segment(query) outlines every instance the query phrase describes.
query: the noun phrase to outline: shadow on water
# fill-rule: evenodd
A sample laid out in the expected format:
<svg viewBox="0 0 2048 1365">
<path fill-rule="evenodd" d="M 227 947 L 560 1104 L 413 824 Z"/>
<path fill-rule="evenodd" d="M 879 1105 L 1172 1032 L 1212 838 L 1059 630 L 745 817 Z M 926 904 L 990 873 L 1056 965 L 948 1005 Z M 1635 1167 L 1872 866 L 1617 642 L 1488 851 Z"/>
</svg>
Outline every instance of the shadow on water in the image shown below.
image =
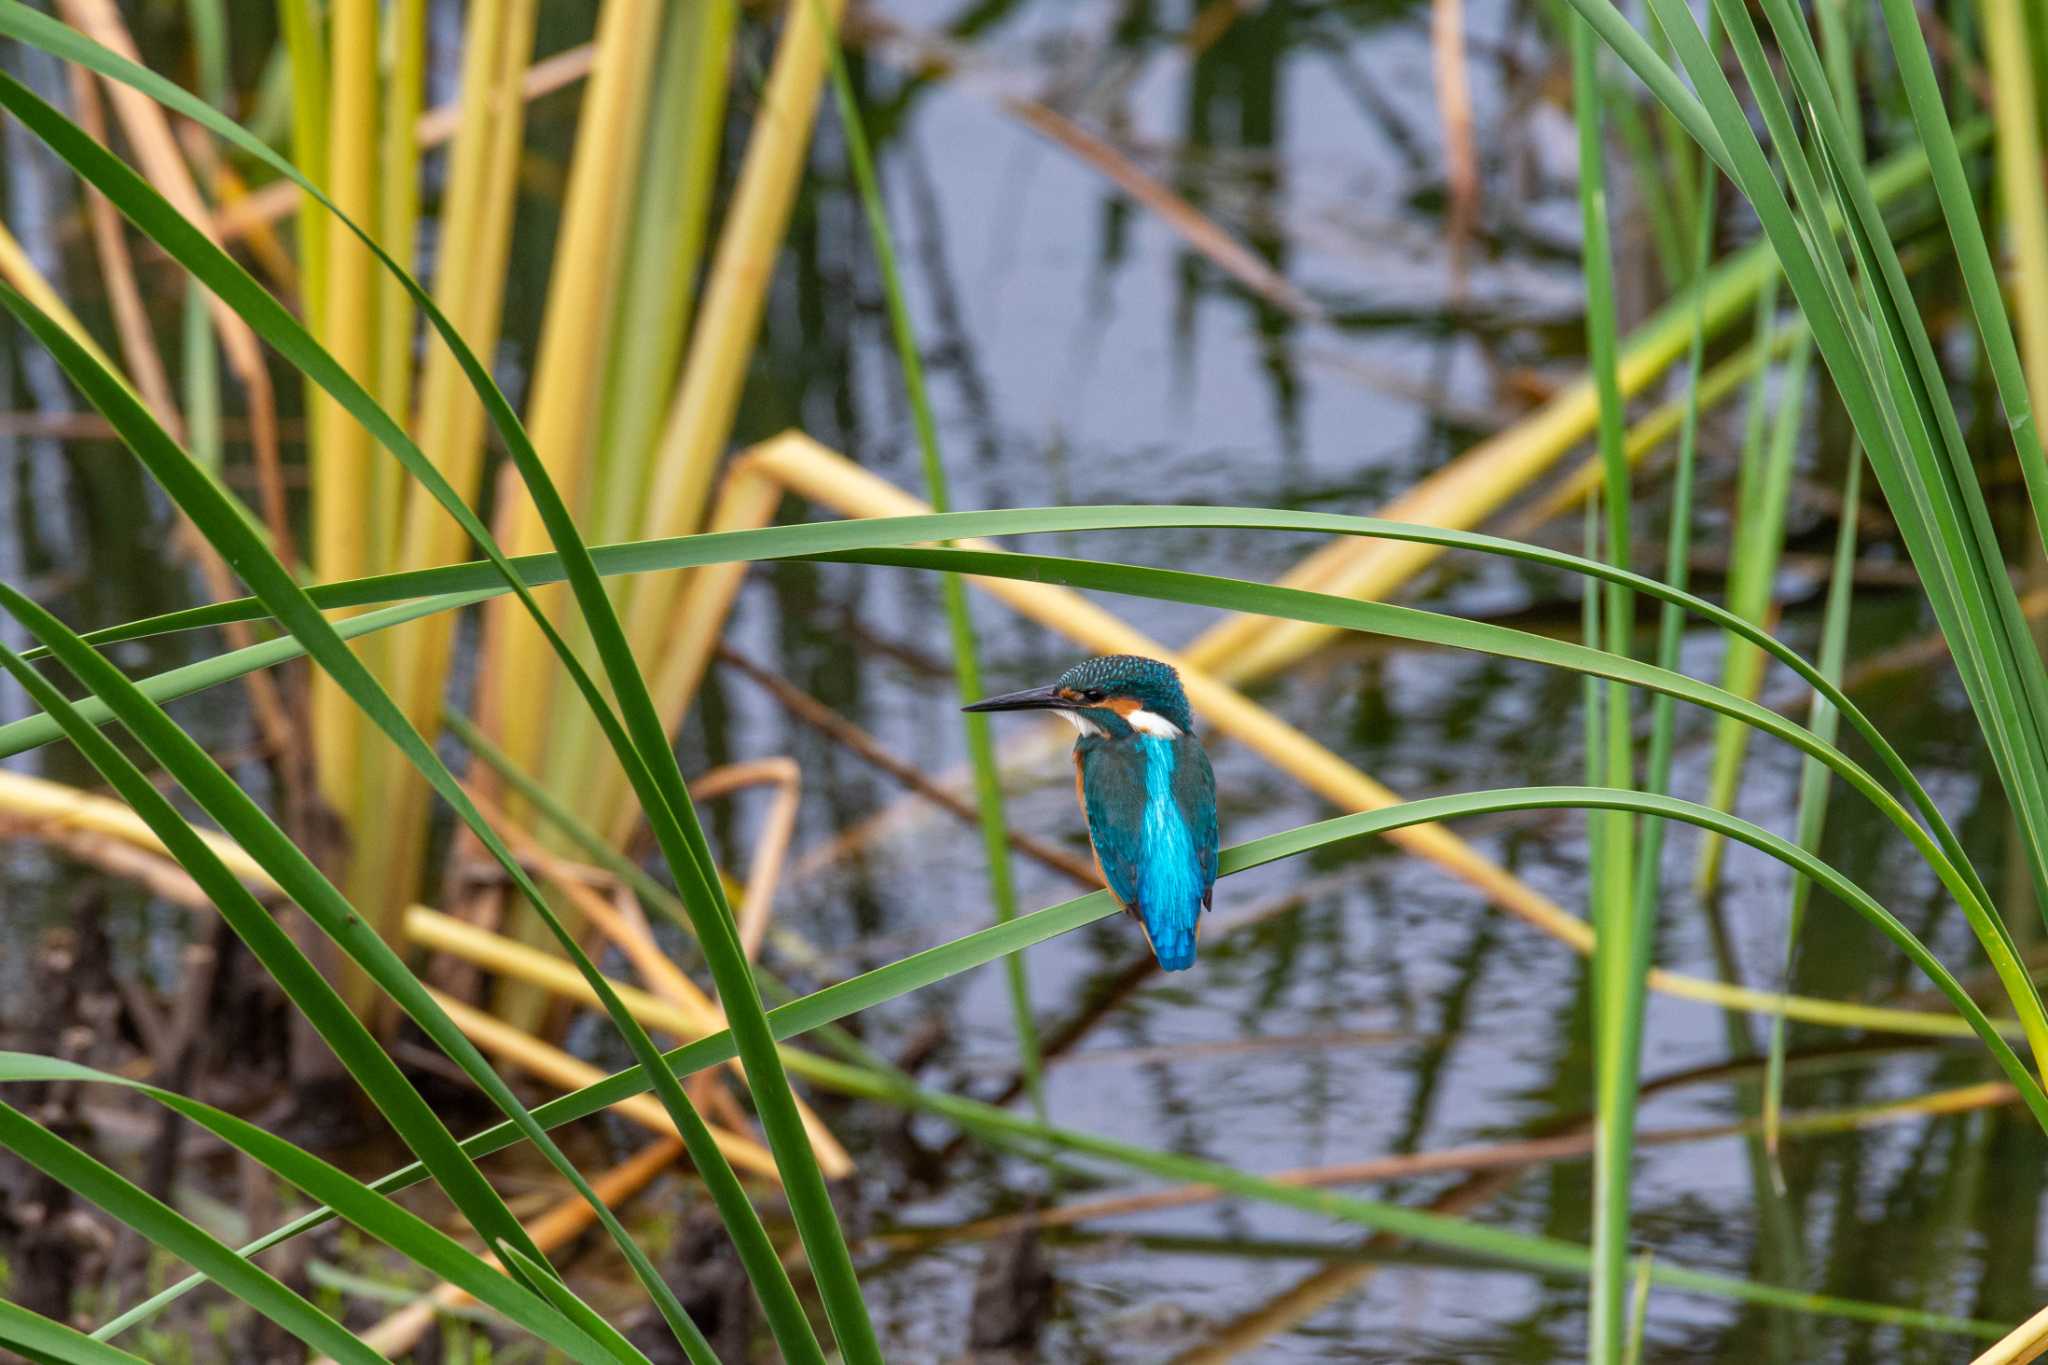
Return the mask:
<svg viewBox="0 0 2048 1365">
<path fill-rule="evenodd" d="M 889 19 L 976 46 L 992 69 L 970 80 L 907 75 L 875 50 L 850 54 L 876 135 L 959 507 L 1177 500 L 1368 512 L 1581 365 L 1572 131 L 1546 26 L 1516 5 L 1483 0 L 1467 16 L 1485 197 L 1465 289 L 1450 293 L 1444 175 L 1431 91 L 1426 4 L 1246 4 L 1209 46 L 1188 52 L 1189 5 L 890 0 Z M 1267 1171 L 1555 1132 L 1589 1109 L 1590 1002 L 1584 963 L 1431 869 L 1377 846 L 1339 850 L 1226 882 L 1219 911 L 1254 906 L 1315 878 L 1299 906 L 1207 947 L 1198 972 L 1143 980 L 1049 1073 L 1049 1105 L 1063 1125 Z M 1076 1362 L 1223 1358 L 1204 1344 L 1264 1321 L 1243 1359 L 1562 1361 L 1581 1349 L 1584 1289 L 1344 1238 L 1303 1214 L 1224 1201 L 1131 1216 L 1050 1237 L 1042 1252 L 1058 1289 L 1038 1357 Z M 1757 1170 L 1738 1139 L 1645 1149 L 1637 1194 L 1640 1237 L 1690 1265 L 2008 1321 L 2033 1312 L 2043 1176 L 2037 1138 L 2018 1114 L 1997 1112 L 1788 1141 L 1779 1216 L 1759 1215 Z M 1404 794 L 1578 780 L 1577 681 L 1487 659 L 1348 641 L 1260 689 L 1259 698 Z M 842 145 L 827 119 L 783 257 L 739 423 L 741 441 L 798 425 L 900 485 L 917 487 L 916 452 Z M 728 639 L 931 774 L 963 761 L 936 583 L 897 571 L 791 562 L 753 571 Z M 174 528 L 132 462 L 104 441 L 0 436 L 0 571 L 77 623 L 104 624 L 194 601 L 200 589 L 166 546 Z M 979 926 L 987 912 L 978 841 L 964 826 L 931 821 L 832 859 L 785 891 L 781 913 L 848 971 Z M 939 1228 L 1121 1185 L 947 1142 L 952 1135 L 857 1109 L 838 1118 L 870 1174 L 858 1225 L 876 1234 Z M 36 945 L 87 896 L 105 902 L 120 973 L 174 974 L 185 916 L 15 840 L 4 843 L 0 1027 L 24 1029 L 37 1011 Z M 798 848 L 819 847 L 899 798 L 894 782 L 796 720 L 741 674 L 715 669 L 682 742 L 690 766 L 787 753 L 805 773 Z M 1325 319 L 1300 319 L 1235 282 L 1099 176 L 1004 114 L 991 90 L 1027 91 L 1097 128 L 1320 303 Z M 1953 676 L 1931 666 L 1869 687 L 1858 697 L 1953 812 L 1973 853 L 1998 866 L 2007 834 Z M 1660 1294 L 1651 1359 L 1953 1360 L 1955 1343 Z M 928 1083 L 984 1094 L 1015 1046 L 1000 974 L 989 970 L 872 1012 L 863 1029 L 885 1053 L 919 1044 Z M 901 1360 L 959 1358 L 985 1248 L 966 1242 L 879 1257 L 867 1282 L 887 1347 Z M 1859 803 L 1838 801 L 1823 851 L 1955 962 L 1975 961 L 1973 940 L 1929 876 Z M 1466 1196 L 1480 1220 L 1586 1241 L 1590 1168 L 1563 1160 L 1463 1186 L 1457 1174 L 1411 1177 L 1369 1191 L 1417 1207 Z M 97 326 L 105 321 L 68 184 L 6 128 L 6 218 Z M 1976 1055 L 1921 1048 L 1792 1071 L 1788 1109 L 1846 1108 L 1985 1077 Z M 1857 920 L 1817 901 L 1793 985 L 1815 996 L 1877 1000 L 1917 989 L 1905 966 Z M 1294 539 L 1207 530 L 1068 539 L 1047 549 L 1274 577 L 1303 551 Z M 1031 978 L 1041 1021 L 1072 1018 L 1118 978 L 1137 945 L 1116 920 L 1033 950 Z M 1482 849 L 1561 904 L 1582 904 L 1586 853 L 1578 819 L 1529 817 L 1472 831 Z M 1788 886 L 1779 865 L 1731 854 L 1723 903 L 1736 960 L 1752 983 L 1775 983 Z M 1226 743 L 1215 750 L 1226 840 L 1244 840 L 1328 813 L 1254 756 Z M 1554 577 L 1456 561 L 1418 585 L 1433 605 L 1485 615 L 1576 612 Z M 557 94 L 535 107 L 513 277 L 541 281 L 554 228 L 546 168 L 567 156 L 575 97 Z M 1740 1058 L 1746 1045 L 1701 1007 L 1652 997 L 1644 1067 L 1655 1076 Z M 1690 884 L 1696 842 L 1680 830 L 1666 850 L 1659 961 L 1711 976 L 1716 955 Z M 983 602 L 975 608 L 993 684 L 1023 686 L 1070 658 L 1064 642 Z M 1054 759 L 1019 777 L 1012 824 L 1080 849 L 1067 766 Z M 65 414 L 77 404 L 12 329 L 0 329 L 0 411 Z M 1646 1129 L 1725 1123 L 1746 1113 L 1745 1088 L 1724 1078 L 1649 1095 Z M 1755 746 L 1742 813 L 1789 833 L 1799 772 L 1792 754 Z M 1918 604 L 1876 589 L 1857 608 L 1856 656 L 1876 655 L 1928 628 Z M 510 290 L 501 378 L 518 400 L 542 306 L 539 287 Z M 240 694 L 224 688 L 179 710 L 209 746 L 241 743 Z M 1703 502 L 1725 507 L 1735 436 L 1713 417 L 1705 439 Z M 1676 790 L 1703 789 L 1712 727 L 1682 715 Z M 1135 606 L 1148 634 L 1184 641 L 1209 621 L 1199 608 Z M 130 671 L 167 668 L 208 645 L 176 638 L 123 647 Z M 1785 634 L 1810 655 L 1819 625 L 1812 583 L 1794 583 Z M 1234 1049 L 1206 1044 L 1390 1032 L 1386 1045 Z M 742 847 L 762 810 L 745 801 L 709 814 L 720 847 Z M 1070 884 L 1019 859 L 1023 903 L 1063 899 Z M 543 45 L 576 41 L 588 22 L 549 4 Z M 1685 671 L 1714 677 L 1719 644 L 1688 639 Z M 48 749 L 26 766 L 84 781 L 69 751 Z M 14 52 L 9 65 L 46 90 L 54 73 Z M 750 19 L 742 43 L 758 74 L 767 38 Z M 742 91 L 728 145 L 738 151 L 754 104 Z M 1794 508 L 1795 528 L 1827 533 L 1819 509 Z M 20 713 L 20 694 L 0 687 L 0 718 Z M 1833 1038 L 1795 1027 L 1795 1050 Z M 1648 250 L 1631 219 L 1623 248 Z"/>
</svg>

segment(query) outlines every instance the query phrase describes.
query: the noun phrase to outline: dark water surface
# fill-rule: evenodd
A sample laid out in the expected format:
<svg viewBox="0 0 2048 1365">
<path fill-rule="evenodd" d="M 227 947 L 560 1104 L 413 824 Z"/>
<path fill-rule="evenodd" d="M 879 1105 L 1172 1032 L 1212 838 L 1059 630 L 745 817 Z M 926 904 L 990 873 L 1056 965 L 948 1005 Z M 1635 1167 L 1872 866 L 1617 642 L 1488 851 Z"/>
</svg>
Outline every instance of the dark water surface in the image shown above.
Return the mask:
<svg viewBox="0 0 2048 1365">
<path fill-rule="evenodd" d="M 1453 290 L 1425 4 L 1272 2 L 1244 13 L 1203 57 L 1186 53 L 1187 5 L 888 0 L 888 18 L 971 41 L 987 66 L 951 82 L 909 82 L 876 50 L 859 59 L 959 507 L 1179 500 L 1365 513 L 1524 411 L 1529 384 L 1566 381 L 1581 366 L 1574 155 L 1560 53 L 1534 8 L 1485 0 L 1467 14 L 1484 203 L 1463 292 Z M 1305 889 L 1296 908 L 1207 943 L 1196 971 L 1143 984 L 1049 1072 L 1048 1104 L 1058 1125 L 1268 1172 L 1551 1133 L 1590 1107 L 1589 1002 L 1583 961 L 1438 870 L 1375 843 L 1236 876 L 1218 889 L 1219 921 Z M 1548 1361 L 1582 1352 L 1584 1285 L 1394 1254 L 1354 1227 L 1227 1201 L 1112 1218 L 1047 1247 L 1060 1293 L 1043 1360 L 1165 1361 L 1201 1349 L 1314 1281 L 1327 1301 L 1238 1339 L 1245 1360 Z M 1787 1141 L 1784 1203 L 1766 1212 L 1748 1146 L 1733 1137 L 1647 1149 L 1641 1162 L 1636 1236 L 1660 1258 L 1831 1293 L 2017 1322 L 2037 1308 L 2039 1145 L 2016 1112 L 1995 1111 Z M 799 861 L 778 914 L 849 973 L 981 926 L 989 915 L 977 834 L 923 813 L 841 857 L 819 851 L 901 795 L 893 782 L 792 718 L 743 675 L 718 669 L 683 739 L 690 767 L 786 753 L 804 769 Z M 1257 698 L 1405 796 L 1581 779 L 1580 683 L 1527 665 L 1351 640 L 1254 689 Z M 743 442 L 796 424 L 907 489 L 921 487 L 915 445 L 836 128 L 827 121 L 776 286 L 740 425 Z M 727 639 L 937 774 L 964 761 L 936 581 L 895 570 L 788 564 L 750 574 Z M 105 442 L 0 438 L 0 570 L 85 628 L 195 601 L 159 495 Z M 1097 1183 L 963 1146 L 931 1178 L 908 1163 L 891 1117 L 860 1108 L 838 1119 L 864 1169 L 850 1223 L 865 1233 L 934 1228 L 1143 1181 L 1109 1172 Z M 98 887 L 135 971 L 173 972 L 185 916 L 16 840 L 1 845 L 0 1024 L 20 1028 L 37 1010 L 31 944 Z M 1002 93 L 1042 96 L 1127 149 L 1258 251 L 1329 313 L 1302 323 L 1228 282 L 1154 218 L 1000 108 Z M 1959 1360 L 1965 1343 L 1659 1291 L 1651 1299 L 1652 1360 Z M 2007 823 L 1953 675 L 1925 667 L 1876 682 L 1858 697 L 1919 770 L 1987 868 L 2003 867 Z M 993 967 L 874 1012 L 867 1036 L 887 1053 L 938 1027 L 928 1083 L 989 1094 L 1015 1060 L 1004 976 Z M 879 1258 L 866 1284 L 893 1358 L 958 1359 L 983 1244 Z M 1837 798 L 1824 851 L 1966 972 L 1979 961 L 1966 927 L 1913 854 L 1859 801 Z M 5 129 L 6 221 L 95 322 L 104 316 L 71 182 Z M 1791 1110 L 1870 1105 L 1990 1076 L 1975 1049 L 1916 1047 L 1804 1066 L 1787 1087 Z M 1299 537 L 1187 531 L 1041 539 L 1033 548 L 1269 579 L 1309 548 Z M 1817 898 L 1795 984 L 1809 994 L 1880 1001 L 1919 989 L 1912 972 L 1855 917 Z M 1409 600 L 1575 632 L 1576 591 L 1554 577 L 1455 559 L 1411 586 Z M 1473 825 L 1472 842 L 1562 905 L 1584 908 L 1584 822 L 1562 814 Z M 1093 1000 L 1142 944 L 1115 920 L 1031 951 L 1033 1007 L 1048 1027 Z M 1719 904 L 1745 981 L 1778 982 L 1789 884 L 1778 864 L 1732 852 Z M 1480 1222 L 1586 1241 L 1589 1167 L 1567 1160 L 1502 1180 L 1466 1210 Z M 1214 744 L 1226 843 L 1333 813 L 1243 746 Z M 1674 830 L 1666 854 L 1658 962 L 1705 977 L 1719 970 L 1693 880 L 1698 839 Z M 1738 1040 L 1703 1006 L 1652 997 L 1644 1074 L 1672 1078 L 1728 1060 Z M 1044 682 L 1076 654 L 1064 640 L 984 599 L 975 608 L 992 689 Z M 553 208 L 537 193 L 524 202 L 502 380 L 518 398 L 540 308 Z M 1065 758 L 1030 746 L 1010 811 L 1015 826 L 1083 851 Z M 1641 1113 L 1649 1131 L 1735 1122 L 1750 1101 L 1724 1077 L 1658 1089 Z M 79 404 L 12 330 L 0 335 L 0 410 L 66 414 Z M 1702 449 L 1703 550 L 1723 554 L 1740 410 L 1710 418 Z M 1757 742 L 1738 810 L 1789 835 L 1799 771 L 1789 750 Z M 1869 658 L 1930 628 L 1916 600 L 1875 587 L 1859 600 L 1852 659 Z M 242 693 L 228 688 L 178 709 L 209 746 L 245 740 Z M 1653 302 L 1634 186 L 1617 151 L 1624 283 Z M 1214 619 L 1202 609 L 1103 599 L 1149 635 L 1178 644 Z M 545 157 L 566 150 L 576 107 L 568 93 L 537 106 L 529 141 Z M 1681 715 L 1677 792 L 1703 791 L 1711 726 Z M 1815 579 L 1787 570 L 1787 640 L 1816 648 Z M 765 807 L 750 798 L 708 816 L 722 849 L 748 848 Z M 1452 1193 L 1461 1176 L 1438 1174 L 1358 1191 L 1417 1208 Z M 178 638 L 122 650 L 131 671 L 155 671 L 213 646 Z M 1830 505 L 1799 493 L 1789 521 L 1799 549 L 1827 545 Z M 1066 898 L 1069 884 L 1019 859 L 1026 907 Z M 1842 455 L 1809 433 L 1801 476 L 1832 486 Z M 73 755 L 52 749 L 16 761 L 26 770 L 84 781 Z M 543 46 L 579 40 L 578 6 L 551 5 Z M 436 20 L 438 93 L 452 85 L 452 13 Z M 1690 636 L 1685 670 L 1717 678 L 1719 642 Z M 1639 524 L 1661 537 L 1665 485 L 1646 476 Z M 179 72 L 180 41 L 167 23 L 152 61 Z M 7 66 L 51 91 L 48 66 L 13 52 Z M 1843 1035 L 1795 1028 L 1795 1049 L 1839 1048 Z M 1765 700 L 1799 704 L 1798 688 L 1774 673 Z M 748 51 L 765 64 L 768 37 L 750 22 Z M 947 1130 L 914 1124 L 917 1142 L 942 1147 Z M 1542 533 L 1573 544 L 1573 517 Z M 0 687 L 0 717 L 26 705 Z"/>
</svg>

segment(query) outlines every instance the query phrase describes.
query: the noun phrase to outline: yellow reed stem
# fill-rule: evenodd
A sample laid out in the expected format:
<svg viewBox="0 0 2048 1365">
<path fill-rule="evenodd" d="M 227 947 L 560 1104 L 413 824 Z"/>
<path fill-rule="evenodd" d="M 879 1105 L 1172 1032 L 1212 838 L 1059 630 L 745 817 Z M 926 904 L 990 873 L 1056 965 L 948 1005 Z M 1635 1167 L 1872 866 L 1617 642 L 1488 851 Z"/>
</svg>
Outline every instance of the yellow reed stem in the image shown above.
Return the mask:
<svg viewBox="0 0 2048 1365">
<path fill-rule="evenodd" d="M 1971 1365 L 2024 1365 L 2041 1357 L 2048 1349 L 2048 1308 L 2044 1308 L 1974 1359 Z"/>
<path fill-rule="evenodd" d="M 395 0 L 390 12 L 391 65 L 384 91 L 377 236 L 387 252 L 409 272 L 416 272 L 416 242 L 420 205 L 420 146 L 415 132 L 424 98 L 426 0 Z M 376 273 L 376 392 L 380 405 L 402 424 L 409 422 L 413 388 L 415 311 L 408 293 L 387 270 Z M 371 563 L 394 567 L 402 514 L 410 481 L 397 461 L 378 457 L 373 464 L 376 490 L 372 502 L 374 536 L 370 550 Z"/>
<path fill-rule="evenodd" d="M 579 123 L 541 333 L 527 427 L 548 473 L 572 509 L 584 506 L 590 444 L 619 280 L 619 268 L 644 130 L 647 96 L 663 8 L 652 0 L 613 0 L 600 11 L 595 61 Z M 556 667 L 549 647 L 517 601 L 507 598 L 488 609 L 485 708 L 499 743 L 522 769 L 536 772 L 549 727 Z M 550 543 L 531 502 L 515 479 L 508 478 L 497 532 L 509 555 L 544 551 Z M 557 585 L 534 591 L 551 620 L 566 616 L 567 588 Z"/>
<path fill-rule="evenodd" d="M 1475 528 L 1557 462 L 1593 430 L 1600 405 L 1590 377 L 1573 383 L 1514 426 L 1476 445 L 1449 464 L 1415 483 L 1375 513 L 1383 518 L 1457 529 Z M 1226 681 L 1239 683 L 1275 672 L 1336 637 L 1335 627 L 1235 615 L 1206 630 L 1182 652 L 1184 659 Z M 1306 557 L 1277 582 L 1286 586 L 1366 599 L 1384 598 L 1444 553 L 1438 546 L 1337 538 Z M 1632 338 L 1619 359 L 1618 378 L 1624 396 L 1638 393 L 1672 364 L 1690 342 L 1691 310 L 1659 319 Z M 1754 289 L 1733 279 L 1708 295 L 1703 324 L 1711 333 L 1739 311 Z M 1760 283 L 1763 272 L 1749 272 Z M 1687 325 L 1671 325 L 1675 316 Z"/>
<path fill-rule="evenodd" d="M 54 320 L 100 364 L 128 384 L 124 372 L 94 339 L 29 258 L 4 222 L 0 222 L 0 279 L 23 295 Z"/>
<path fill-rule="evenodd" d="M 679 385 L 658 451 L 641 534 L 652 537 L 686 534 L 697 530 L 731 427 L 758 333 L 767 288 L 804 169 L 828 59 L 823 32 L 799 6 L 785 20 L 740 174 L 721 232 Z M 650 658 L 672 621 L 680 589 L 667 575 L 636 582 L 626 595 L 627 637 Z M 836 25 L 845 0 L 819 0 L 823 10 Z"/>
<path fill-rule="evenodd" d="M 774 900 L 793 835 L 800 802 L 802 770 L 788 757 L 772 757 L 717 768 L 690 785 L 694 799 L 708 801 L 748 787 L 764 785 L 775 787 L 776 794 L 753 853 L 738 917 L 738 930 L 743 953 L 750 962 L 757 958 L 772 917 Z"/>
<path fill-rule="evenodd" d="M 659 997 L 688 1011 L 710 1011 L 724 1028 L 722 1011 L 658 948 L 642 915 L 626 915 L 585 890 L 589 899 L 583 909 L 593 925 L 611 941 L 619 946 Z M 856 1168 L 850 1155 L 825 1124 L 801 1097 L 796 1097 L 798 1111 L 815 1154 L 826 1177 L 836 1181 L 852 1174 Z M 736 1061 L 728 1065 L 743 1082 L 746 1078 L 744 1069 Z"/>
<path fill-rule="evenodd" d="M 448 186 L 441 211 L 435 300 L 476 354 L 489 355 L 497 348 L 516 196 L 516 173 L 525 113 L 522 85 L 532 51 L 537 0 L 470 6 L 464 35 L 459 127 L 450 154 Z M 475 503 L 482 469 L 484 413 L 448 348 L 435 343 L 427 348 L 416 432 L 422 449 L 463 498 Z M 426 732 L 435 729 L 453 656 L 454 616 L 436 614 L 395 633 L 389 653 L 392 692 L 409 720 Z M 394 915 L 420 883 L 428 833 L 428 787 L 409 764 L 390 763 L 383 780 L 385 821 L 391 832 L 384 891 L 377 901 Z M 466 545 L 463 531 L 433 500 L 411 489 L 403 512 L 398 563 L 407 569 L 455 563 Z"/>
<path fill-rule="evenodd" d="M 1582 504 L 1586 497 L 1600 486 L 1605 473 L 1597 453 L 1583 461 L 1525 509 L 1517 509 L 1498 533 L 1509 538 L 1519 538 Z M 1698 407 L 1704 411 L 1739 389 L 1768 361 L 1781 356 L 1802 332 L 1804 327 L 1789 325 L 1775 329 L 1767 345 L 1752 344 L 1706 371 L 1701 377 L 1697 390 Z M 1629 428 L 1623 450 L 1633 466 L 1677 433 L 1688 403 L 1682 395 L 1658 406 Z"/>
<path fill-rule="evenodd" d="M 511 1026 L 492 1015 L 437 992 L 429 992 L 454 1023 L 482 1049 L 529 1072 L 540 1079 L 566 1091 L 586 1087 L 605 1079 L 606 1072 Z M 761 1144 L 720 1126 L 707 1125 L 715 1142 L 736 1170 L 780 1184 L 773 1155 Z M 651 1095 L 644 1093 L 619 1100 L 611 1109 L 656 1133 L 679 1138 L 675 1123 L 661 1103 Z"/>
<path fill-rule="evenodd" d="M 169 852 L 149 827 L 127 804 L 34 776 L 0 769 L 0 811 L 24 824 L 57 830 L 73 829 L 108 836 L 168 858 Z M 277 887 L 260 865 L 225 835 L 201 829 L 199 835 L 239 880 L 272 893 Z"/>
<path fill-rule="evenodd" d="M 2016 267 L 2011 292 L 2030 396 L 2037 420 L 2048 411 L 2048 186 L 2043 183 L 2043 151 L 2029 26 L 2042 23 L 2040 7 L 2017 0 L 1983 0 L 1984 48 L 1995 113 L 1995 143 L 2000 193 Z"/>
<path fill-rule="evenodd" d="M 967 576 L 967 581 L 1020 612 L 1096 652 L 1147 654 L 1176 664 L 1191 702 L 1212 731 L 1238 739 L 1341 810 L 1378 810 L 1401 800 L 1396 794 L 1161 643 L 1141 634 L 1072 590 L 1045 584 Z M 736 463 L 735 472 L 752 472 L 849 517 L 929 515 L 929 506 L 802 434 L 791 431 L 751 449 Z M 1480 891 L 1492 903 L 1584 954 L 1591 953 L 1593 929 L 1495 864 L 1441 825 L 1424 825 L 1387 833 L 1388 841 L 1434 863 Z M 1740 989 L 1654 969 L 1649 978 L 1651 989 L 1717 1006 L 1839 1026 L 1942 1036 L 1969 1036 L 1969 1025 L 1956 1015 L 1889 1010 Z M 986 541 L 962 540 L 962 548 L 992 549 Z M 2012 1021 L 2000 1021 L 2001 1030 L 2017 1029 Z"/>
<path fill-rule="evenodd" d="M 335 0 L 331 10 L 327 192 L 340 210 L 359 222 L 375 222 L 377 125 L 377 0 Z M 369 435 L 332 399 L 322 394 L 313 398 L 311 413 L 312 567 L 317 581 L 338 581 L 374 572 L 368 550 L 374 518 L 372 461 L 376 458 Z M 320 319 L 327 350 L 357 379 L 374 390 L 376 273 L 368 249 L 350 233 L 332 232 L 325 239 L 325 296 Z M 359 809 L 367 728 L 353 701 L 323 673 L 316 671 L 313 682 L 314 734 L 321 794 L 334 810 L 350 815 Z"/>
</svg>

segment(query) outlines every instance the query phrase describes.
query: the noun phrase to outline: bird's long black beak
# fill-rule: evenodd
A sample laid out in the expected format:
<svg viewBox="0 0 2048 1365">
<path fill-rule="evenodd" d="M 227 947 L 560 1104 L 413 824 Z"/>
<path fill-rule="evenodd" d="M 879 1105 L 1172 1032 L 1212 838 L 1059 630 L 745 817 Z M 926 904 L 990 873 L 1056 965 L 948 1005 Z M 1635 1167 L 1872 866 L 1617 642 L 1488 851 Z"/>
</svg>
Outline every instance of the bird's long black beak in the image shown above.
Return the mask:
<svg viewBox="0 0 2048 1365">
<path fill-rule="evenodd" d="M 963 707 L 965 712 L 991 712 L 1036 709 L 1072 709 L 1073 704 L 1061 697 L 1057 688 L 1052 685 L 998 695 Z"/>
</svg>

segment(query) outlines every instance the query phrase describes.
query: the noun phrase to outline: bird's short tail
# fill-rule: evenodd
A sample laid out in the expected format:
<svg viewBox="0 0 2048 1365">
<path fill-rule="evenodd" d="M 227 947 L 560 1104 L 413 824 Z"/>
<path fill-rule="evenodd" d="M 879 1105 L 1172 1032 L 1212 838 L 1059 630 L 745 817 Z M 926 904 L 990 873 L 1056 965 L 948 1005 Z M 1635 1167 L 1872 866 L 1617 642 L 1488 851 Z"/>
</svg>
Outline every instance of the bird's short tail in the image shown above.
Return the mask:
<svg viewBox="0 0 2048 1365">
<path fill-rule="evenodd" d="M 1197 959 L 1197 936 L 1192 926 L 1148 924 L 1146 928 L 1147 936 L 1161 970 L 1170 972 L 1184 970 L 1193 966 Z"/>
</svg>

